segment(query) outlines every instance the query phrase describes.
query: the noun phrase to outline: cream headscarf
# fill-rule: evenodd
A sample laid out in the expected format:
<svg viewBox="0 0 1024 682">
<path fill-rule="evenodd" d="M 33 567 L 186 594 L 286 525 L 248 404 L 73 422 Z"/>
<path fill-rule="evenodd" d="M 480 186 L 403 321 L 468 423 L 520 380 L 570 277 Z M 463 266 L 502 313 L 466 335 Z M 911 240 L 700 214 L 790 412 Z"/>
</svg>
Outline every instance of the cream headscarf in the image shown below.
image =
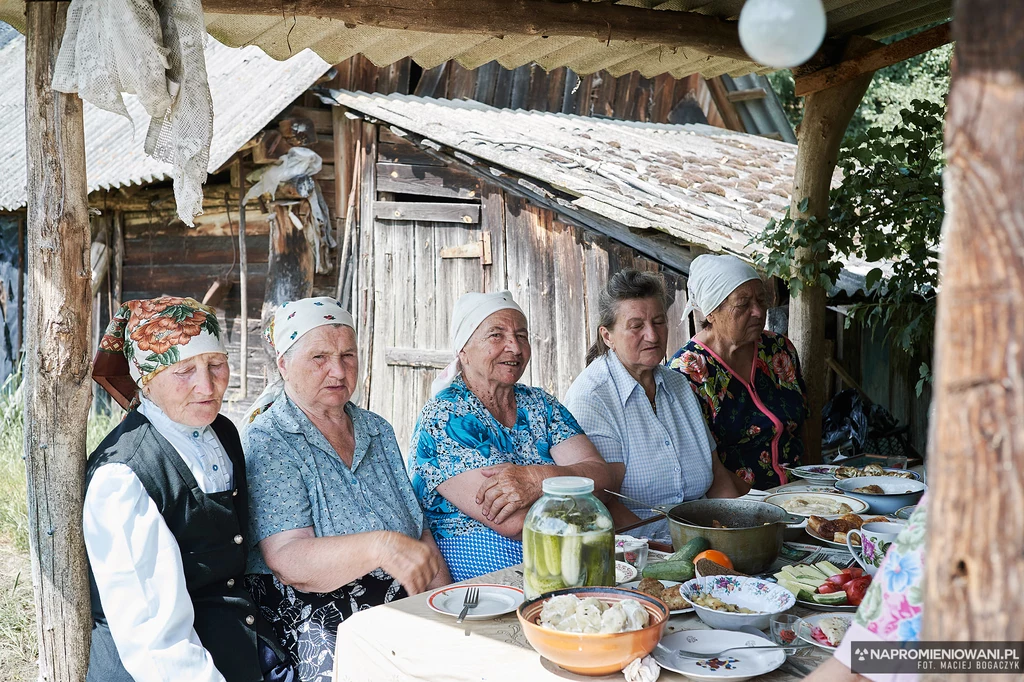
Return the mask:
<svg viewBox="0 0 1024 682">
<path fill-rule="evenodd" d="M 682 316 L 684 322 L 694 309 L 706 317 L 717 309 L 721 304 L 733 291 L 746 282 L 760 279 L 759 275 L 751 265 L 732 255 L 701 255 L 693 260 L 690 267 L 687 289 L 688 293 L 688 301 Z"/>
<path fill-rule="evenodd" d="M 468 293 L 459 298 L 454 307 L 450 330 L 450 342 L 454 359 L 431 384 L 432 397 L 436 395 L 451 385 L 462 369 L 458 356 L 472 335 L 484 320 L 492 314 L 500 310 L 511 309 L 525 314 L 513 299 L 509 291 L 491 293 Z"/>
<path fill-rule="evenodd" d="M 265 337 L 274 348 L 278 360 L 303 336 L 310 331 L 322 326 L 339 324 L 355 329 L 353 316 L 335 299 L 328 297 L 312 297 L 284 303 L 278 309 L 264 333 Z M 249 409 L 242 428 L 248 427 L 255 417 L 271 406 L 284 390 L 284 382 L 276 371 L 274 377 Z"/>
</svg>

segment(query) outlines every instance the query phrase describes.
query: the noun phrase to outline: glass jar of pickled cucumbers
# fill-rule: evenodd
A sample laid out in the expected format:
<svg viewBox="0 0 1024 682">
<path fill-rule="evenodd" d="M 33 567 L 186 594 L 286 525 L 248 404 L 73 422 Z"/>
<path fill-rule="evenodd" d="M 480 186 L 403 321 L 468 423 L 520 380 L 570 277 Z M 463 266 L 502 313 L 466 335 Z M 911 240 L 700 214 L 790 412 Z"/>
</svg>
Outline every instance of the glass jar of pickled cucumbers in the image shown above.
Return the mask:
<svg viewBox="0 0 1024 682">
<path fill-rule="evenodd" d="M 608 509 L 593 495 L 594 485 L 592 479 L 581 477 L 553 477 L 543 481 L 543 495 L 532 506 L 525 520 L 523 529 L 524 589 L 526 599 L 531 599 L 550 591 L 570 587 L 615 585 L 614 547 L 614 532 L 612 519 Z"/>
</svg>

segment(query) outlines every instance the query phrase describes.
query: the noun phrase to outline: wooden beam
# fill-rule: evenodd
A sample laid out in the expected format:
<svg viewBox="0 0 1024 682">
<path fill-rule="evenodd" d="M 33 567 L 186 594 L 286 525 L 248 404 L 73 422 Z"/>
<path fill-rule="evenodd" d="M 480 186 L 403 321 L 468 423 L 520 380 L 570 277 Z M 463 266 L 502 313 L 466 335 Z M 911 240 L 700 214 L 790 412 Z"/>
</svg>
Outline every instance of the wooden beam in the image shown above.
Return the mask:
<svg viewBox="0 0 1024 682">
<path fill-rule="evenodd" d="M 997 0 L 964 0 L 957 3 L 954 36 L 957 42 L 946 122 L 945 219 L 943 226 L 942 286 L 938 296 L 933 413 L 928 448 L 928 495 L 922 640 L 1017 640 L 1024 631 L 1021 588 L 1024 581 L 1024 454 L 1024 389 L 1019 368 L 1024 360 L 1024 266 L 1020 244 L 1024 234 L 1024 62 L 1020 48 L 1020 31 L 1024 21 L 1024 3 Z M 982 680 L 983 675 L 948 675 L 949 680 Z"/>
<path fill-rule="evenodd" d="M 860 76 L 900 62 L 951 42 L 952 36 L 949 22 L 945 23 L 891 44 L 880 47 L 854 58 L 846 60 L 838 64 L 800 76 L 795 79 L 795 96 L 804 96 L 848 82 Z"/>
<path fill-rule="evenodd" d="M 767 93 L 765 89 L 760 87 L 733 91 L 728 91 L 726 96 L 729 102 L 734 102 L 760 100 L 767 97 Z"/>
<path fill-rule="evenodd" d="M 374 203 L 374 216 L 379 219 L 396 221 L 400 220 L 413 221 L 450 222 L 468 224 L 477 224 L 480 220 L 480 206 L 475 204 L 455 203 L 411 202 L 389 202 L 379 201 Z"/>
<path fill-rule="evenodd" d="M 870 82 L 872 74 L 868 73 L 844 84 L 810 95 L 805 99 L 803 119 L 797 129 L 798 144 L 791 210 L 794 219 L 808 219 L 815 215 L 819 221 L 828 220 L 830 182 L 837 162 L 839 149 L 846 129 Z M 820 285 L 804 286 L 799 294 L 791 299 L 789 321 L 790 337 L 797 350 L 806 387 L 809 415 L 803 426 L 805 453 L 804 463 L 812 464 L 821 462 L 821 411 L 825 401 L 825 359 L 823 353 L 825 338 L 827 292 Z M 798 249 L 796 268 L 821 256 L 807 249 Z M 806 212 L 797 209 L 807 199 Z M 863 49 L 854 45 L 851 50 Z"/>
<path fill-rule="evenodd" d="M 202 7 L 209 13 L 273 16 L 298 15 L 335 19 L 349 24 L 450 35 L 466 34 L 500 36 L 560 36 L 609 41 L 635 41 L 655 46 L 690 48 L 705 54 L 751 62 L 740 45 L 736 23 L 696 13 L 653 10 L 609 3 L 577 2 L 552 2 L 544 0 L 391 0 L 383 5 L 377 0 L 206 0 Z"/>
<path fill-rule="evenodd" d="M 376 167 L 377 177 L 377 191 L 464 199 L 478 199 L 480 195 L 479 180 L 459 170 L 443 166 L 422 166 L 398 164 L 377 163 Z"/>
<path fill-rule="evenodd" d="M 706 80 L 706 84 L 711 94 L 714 103 L 727 129 L 740 132 L 745 132 L 745 128 L 733 104 L 728 98 L 729 92 L 725 87 L 720 78 L 712 78 Z"/>
<path fill-rule="evenodd" d="M 80 682 L 86 678 L 92 623 L 82 522 L 87 423 L 91 394 L 91 361 L 93 349 L 89 347 L 92 310 L 90 274 L 90 229 L 87 198 L 83 105 L 78 95 L 54 92 L 51 87 L 58 51 L 65 28 L 68 3 L 32 2 L 26 4 L 26 124 L 27 180 L 26 309 L 24 450 L 27 478 L 28 516 L 39 653 L 39 678 L 52 682 Z"/>
</svg>

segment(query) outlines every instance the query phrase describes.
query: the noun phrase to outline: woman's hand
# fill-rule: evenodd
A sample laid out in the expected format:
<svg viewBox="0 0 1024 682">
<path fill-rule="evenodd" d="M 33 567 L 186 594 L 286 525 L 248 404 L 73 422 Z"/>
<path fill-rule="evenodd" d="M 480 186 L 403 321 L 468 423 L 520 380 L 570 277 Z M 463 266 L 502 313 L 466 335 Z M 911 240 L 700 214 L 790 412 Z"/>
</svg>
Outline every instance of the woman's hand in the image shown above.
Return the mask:
<svg viewBox="0 0 1024 682">
<path fill-rule="evenodd" d="M 486 478 L 476 493 L 476 501 L 485 517 L 496 524 L 501 524 L 519 510 L 529 506 L 541 496 L 543 481 L 546 477 L 545 467 L 539 465 L 529 466 L 521 466 L 509 464 L 503 464 L 483 468 L 478 471 Z"/>
<path fill-rule="evenodd" d="M 382 531 L 377 546 L 380 567 L 397 580 L 411 596 L 424 591 L 441 569 L 442 560 L 436 547 L 398 532 Z"/>
</svg>

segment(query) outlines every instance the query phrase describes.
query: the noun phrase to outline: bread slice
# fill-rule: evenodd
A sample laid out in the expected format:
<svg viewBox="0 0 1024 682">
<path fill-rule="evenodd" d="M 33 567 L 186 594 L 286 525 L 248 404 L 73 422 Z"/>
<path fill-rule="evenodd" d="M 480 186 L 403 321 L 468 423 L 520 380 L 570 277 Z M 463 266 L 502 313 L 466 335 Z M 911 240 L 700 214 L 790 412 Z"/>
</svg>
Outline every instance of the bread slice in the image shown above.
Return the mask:
<svg viewBox="0 0 1024 682">
<path fill-rule="evenodd" d="M 747 575 L 720 565 L 708 559 L 700 559 L 695 564 L 695 568 L 698 575 L 702 577 L 721 575 L 744 576 Z"/>
</svg>

